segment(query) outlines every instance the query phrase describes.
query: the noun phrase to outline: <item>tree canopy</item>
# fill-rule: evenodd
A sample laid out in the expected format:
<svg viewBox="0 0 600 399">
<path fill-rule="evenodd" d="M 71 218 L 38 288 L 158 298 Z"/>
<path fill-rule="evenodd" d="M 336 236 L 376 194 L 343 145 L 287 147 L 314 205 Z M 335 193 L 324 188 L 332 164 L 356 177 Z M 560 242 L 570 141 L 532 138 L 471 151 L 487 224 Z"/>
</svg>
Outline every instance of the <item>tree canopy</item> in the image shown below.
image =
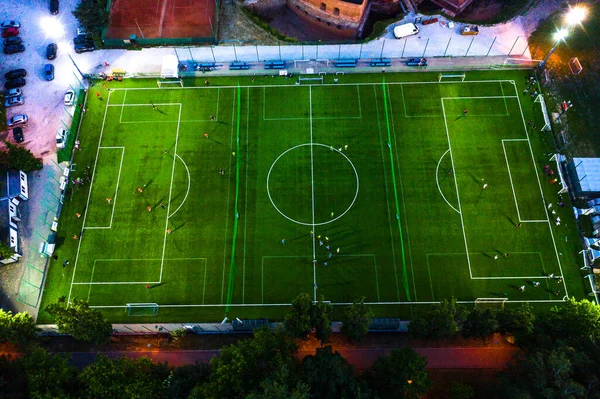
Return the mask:
<svg viewBox="0 0 600 399">
<path fill-rule="evenodd" d="M 15 170 L 21 170 L 27 173 L 33 171 L 42 169 L 42 160 L 34 156 L 32 152 L 24 147 L 13 144 L 5 140 L 7 151 L 3 152 L 0 152 L 0 171 Z"/>
<path fill-rule="evenodd" d="M 284 322 L 284 326 L 287 333 L 296 338 L 304 338 L 309 334 L 312 328 L 311 320 L 312 312 L 312 300 L 308 294 L 304 293 L 297 296 L 292 302 L 292 309 L 285 317 Z"/>
<path fill-rule="evenodd" d="M 37 341 L 37 329 L 35 325 L 35 321 L 32 316 L 25 312 L 14 314 L 10 311 L 7 312 L 0 308 L 0 342 L 10 342 L 15 345 L 22 347 L 27 346 L 36 341 Z"/>
<path fill-rule="evenodd" d="M 362 297 L 360 300 L 356 301 L 351 305 L 345 308 L 342 317 L 343 326 L 342 327 L 342 333 L 351 340 L 356 342 L 362 340 L 367 334 L 371 320 L 374 315 L 370 307 L 365 304 L 365 297 Z"/>
<path fill-rule="evenodd" d="M 456 297 L 449 300 L 444 298 L 439 304 L 433 305 L 429 311 L 420 317 L 415 317 L 411 322 L 409 326 L 409 333 L 416 338 L 431 339 L 436 340 L 455 337 L 454 336 L 459 332 L 467 313 L 465 309 L 457 303 Z"/>
<path fill-rule="evenodd" d="M 112 324 L 102 314 L 99 310 L 90 308 L 86 301 L 75 299 L 70 305 L 65 307 L 60 303 L 51 304 L 46 307 L 46 311 L 51 315 L 55 317 L 57 326 L 61 333 L 72 335 L 76 339 L 97 343 L 103 343 L 108 341 L 112 333 Z"/>
<path fill-rule="evenodd" d="M 99 34 L 101 30 L 108 26 L 110 17 L 110 13 L 107 9 L 107 4 L 106 0 L 88 0 L 79 2 L 74 11 L 72 12 L 79 22 L 81 26 L 85 28 L 87 32 L 94 34 Z"/>
</svg>

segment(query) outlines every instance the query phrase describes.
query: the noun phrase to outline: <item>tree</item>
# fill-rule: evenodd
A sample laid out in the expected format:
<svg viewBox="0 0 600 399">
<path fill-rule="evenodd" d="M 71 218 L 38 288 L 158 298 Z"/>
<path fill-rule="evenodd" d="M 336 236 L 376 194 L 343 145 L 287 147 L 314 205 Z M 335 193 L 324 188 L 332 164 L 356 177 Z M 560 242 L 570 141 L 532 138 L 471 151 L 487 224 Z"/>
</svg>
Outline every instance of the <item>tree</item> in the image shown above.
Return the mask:
<svg viewBox="0 0 600 399">
<path fill-rule="evenodd" d="M 262 381 L 260 385 L 260 390 L 245 397 L 245 399 L 310 399 L 310 388 L 305 382 L 299 382 L 294 385 L 290 385 L 289 373 L 286 368 L 278 371 L 273 375 Z"/>
<path fill-rule="evenodd" d="M 171 337 L 174 343 L 175 342 L 176 342 L 187 336 L 187 330 L 183 328 L 179 328 L 181 329 L 176 329 L 170 332 Z"/>
<path fill-rule="evenodd" d="M 21 347 L 25 347 L 36 341 L 38 337 L 37 332 L 38 330 L 35 325 L 35 321 L 32 316 L 25 312 L 19 313 L 13 315 L 11 311 L 7 312 L 0 308 L 0 342 L 10 342 L 13 344 Z"/>
<path fill-rule="evenodd" d="M 78 299 L 74 299 L 70 306 L 64 307 L 59 303 L 48 305 L 45 310 L 51 315 L 55 317 L 57 326 L 61 333 L 72 335 L 75 339 L 92 342 L 98 344 L 107 342 L 112 334 L 112 324 L 102 314 L 99 310 L 89 308 L 87 302 Z"/>
<path fill-rule="evenodd" d="M 321 348 L 317 348 L 315 356 L 311 355 L 305 357 L 302 363 L 302 379 L 310 388 L 312 398 L 334 399 L 341 398 L 353 398 L 359 396 L 360 392 L 365 390 L 354 377 L 354 367 L 347 362 L 337 351 L 333 352 L 331 346 Z"/>
<path fill-rule="evenodd" d="M 210 366 L 205 363 L 194 363 L 196 364 L 183 365 L 172 370 L 164 383 L 164 387 L 165 389 L 163 393 L 164 398 L 187 398 L 197 385 L 199 386 L 208 381 L 210 374 Z"/>
<path fill-rule="evenodd" d="M 285 331 L 291 336 L 297 338 L 305 338 L 310 332 L 312 328 L 311 320 L 312 308 L 312 300 L 308 294 L 302 293 L 295 298 L 292 302 L 292 310 L 285 316 L 284 323 Z"/>
<path fill-rule="evenodd" d="M 489 309 L 482 309 L 476 306 L 467 316 L 462 329 L 462 335 L 468 338 L 482 339 L 485 345 L 485 338 L 493 334 L 498 328 L 498 324 L 495 312 Z"/>
<path fill-rule="evenodd" d="M 14 253 L 14 251 L 4 242 L 0 240 L 0 259 L 7 258 L 11 258 Z"/>
<path fill-rule="evenodd" d="M 497 313 L 498 331 L 503 334 L 512 334 L 517 340 L 521 340 L 531 335 L 534 329 L 535 316 L 532 307 L 529 303 L 524 303 L 518 308 L 505 308 Z"/>
<path fill-rule="evenodd" d="M 365 297 L 362 297 L 360 300 L 356 301 L 351 305 L 345 308 L 342 317 L 343 326 L 342 327 L 342 333 L 348 337 L 351 340 L 356 342 L 361 341 L 368 332 L 370 322 L 374 315 L 370 307 L 365 304 Z"/>
<path fill-rule="evenodd" d="M 82 397 L 95 399 L 106 398 L 126 398 L 135 399 L 162 398 L 163 382 L 168 378 L 170 371 L 166 364 L 155 364 L 148 358 L 131 359 L 124 357 L 112 360 L 100 353 L 95 362 L 84 369 L 80 374 L 80 378 L 82 385 Z"/>
<path fill-rule="evenodd" d="M 550 311 L 541 318 L 539 325 L 544 332 L 550 336 L 552 342 L 559 340 L 564 340 L 573 346 L 580 345 L 584 342 L 597 341 L 600 337 L 600 306 L 585 299 L 579 302 L 571 296 L 563 305 L 553 307 Z"/>
<path fill-rule="evenodd" d="M 7 141 L 4 141 L 8 151 L 4 153 L 0 153 L 0 170 L 21 170 L 27 173 L 36 170 L 40 170 L 42 167 L 42 160 L 34 157 L 33 153 L 24 147 L 15 145 Z"/>
<path fill-rule="evenodd" d="M 378 393 L 380 398 L 384 399 L 400 398 L 416 399 L 427 393 L 431 385 L 426 367 L 427 362 L 425 358 L 421 357 L 410 348 L 405 347 L 399 350 L 394 350 L 389 356 L 379 358 L 367 373 L 367 380 L 372 388 Z"/>
<path fill-rule="evenodd" d="M 311 324 L 315 327 L 315 334 L 317 339 L 323 344 L 327 342 L 332 332 L 331 321 L 332 308 L 330 304 L 324 302 L 324 298 L 322 295 L 319 300 L 312 310 Z"/>
<path fill-rule="evenodd" d="M 61 356 L 51 354 L 40 348 L 35 348 L 28 351 L 23 357 L 18 360 L 26 377 L 27 383 L 28 397 L 34 399 L 57 398 L 79 398 L 78 385 L 76 380 L 77 370 L 69 364 L 67 359 Z"/>
<path fill-rule="evenodd" d="M 85 28 L 87 32 L 98 35 L 104 27 L 108 26 L 110 17 L 110 13 L 107 9 L 107 5 L 105 0 L 87 0 L 80 2 L 72 13 L 78 20 L 81 26 Z"/>
<path fill-rule="evenodd" d="M 459 331 L 465 318 L 466 312 L 464 308 L 457 304 L 456 297 L 450 300 L 444 299 L 438 304 L 432 306 L 431 310 L 421 317 L 417 317 L 410 322 L 409 327 L 409 332 L 413 338 L 417 338 L 432 339 L 436 340 L 454 337 Z"/>
<path fill-rule="evenodd" d="M 247 339 L 221 349 L 220 357 L 211 359 L 212 372 L 208 383 L 204 384 L 200 389 L 196 389 L 191 397 L 203 398 L 241 398 L 260 389 L 260 383 L 267 379 L 274 379 L 287 386 L 293 386 L 297 365 L 294 356 L 297 350 L 295 343 L 287 334 L 280 330 L 273 331 L 265 327 L 255 332 L 254 339 Z M 282 375 L 289 376 L 289 381 L 276 380 L 273 375 Z"/>
<path fill-rule="evenodd" d="M 451 399 L 472 399 L 474 396 L 474 391 L 472 385 L 455 382 L 450 382 L 448 386 L 446 398 Z"/>
</svg>

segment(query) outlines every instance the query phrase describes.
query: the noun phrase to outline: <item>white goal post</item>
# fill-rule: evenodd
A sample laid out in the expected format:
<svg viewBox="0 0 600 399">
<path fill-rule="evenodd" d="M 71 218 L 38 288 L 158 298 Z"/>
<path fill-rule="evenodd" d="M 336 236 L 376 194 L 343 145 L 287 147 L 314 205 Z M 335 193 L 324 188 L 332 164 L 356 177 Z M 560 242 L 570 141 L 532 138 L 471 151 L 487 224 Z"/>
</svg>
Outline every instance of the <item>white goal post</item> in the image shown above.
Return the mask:
<svg viewBox="0 0 600 399">
<path fill-rule="evenodd" d="M 540 103 L 542 112 L 543 114 L 544 121 L 544 125 L 541 130 L 542 131 L 550 131 L 551 129 L 551 122 L 546 105 L 544 98 L 542 94 L 538 94 L 538 95 L 534 101 L 536 103 Z"/>
<path fill-rule="evenodd" d="M 497 309 L 499 310 L 504 308 L 504 305 L 508 298 L 476 298 L 474 304 L 475 302 L 475 306 L 484 309 L 488 308 L 489 309 Z"/>
<path fill-rule="evenodd" d="M 177 86 L 184 87 L 183 80 L 181 79 L 175 79 L 173 80 L 157 80 L 157 84 L 159 88 L 162 88 L 163 86 L 167 86 L 167 87 L 172 85 Z"/>
<path fill-rule="evenodd" d="M 315 77 L 305 77 L 299 76 L 297 83 L 298 85 L 304 83 L 302 82 L 311 84 L 314 83 L 323 83 L 323 76 Z"/>
<path fill-rule="evenodd" d="M 438 77 L 438 82 L 442 82 L 442 80 L 451 80 L 455 81 L 457 80 L 464 81 L 466 77 L 466 73 L 459 74 L 453 73 L 440 73 Z"/>
<path fill-rule="evenodd" d="M 157 303 L 126 303 L 127 312 L 129 316 L 155 316 L 158 314 L 159 306 Z"/>
</svg>

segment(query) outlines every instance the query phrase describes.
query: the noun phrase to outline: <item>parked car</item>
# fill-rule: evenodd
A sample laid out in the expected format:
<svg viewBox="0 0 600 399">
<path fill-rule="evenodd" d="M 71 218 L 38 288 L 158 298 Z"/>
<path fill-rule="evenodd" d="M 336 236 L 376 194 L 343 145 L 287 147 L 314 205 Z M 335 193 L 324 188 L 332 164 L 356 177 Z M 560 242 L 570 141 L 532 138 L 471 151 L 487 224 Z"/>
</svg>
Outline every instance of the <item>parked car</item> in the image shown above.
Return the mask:
<svg viewBox="0 0 600 399">
<path fill-rule="evenodd" d="M 56 147 L 60 149 L 64 148 L 65 147 L 68 136 L 68 131 L 64 129 L 58 129 L 56 135 Z"/>
<path fill-rule="evenodd" d="M 23 130 L 21 127 L 17 127 L 13 129 L 13 137 L 16 143 L 21 143 L 24 141 L 24 137 Z"/>
<path fill-rule="evenodd" d="M 13 37 L 6 38 L 3 42 L 4 46 L 12 45 L 16 44 L 20 44 L 22 43 L 22 39 L 20 37 L 16 36 L 11 36 Z"/>
<path fill-rule="evenodd" d="M 5 104 L 5 108 L 7 108 L 24 104 L 24 99 L 22 96 L 18 96 L 16 97 L 11 97 L 7 99 L 5 99 L 4 106 Z"/>
<path fill-rule="evenodd" d="M 10 89 L 22 87 L 26 85 L 26 82 L 24 78 L 15 78 L 17 79 L 12 79 L 6 80 L 5 85 L 5 89 L 9 90 Z"/>
<path fill-rule="evenodd" d="M 0 23 L 0 29 L 5 30 L 3 29 L 14 28 L 20 28 L 21 24 L 17 21 L 7 20 Z"/>
<path fill-rule="evenodd" d="M 22 95 L 22 93 L 21 89 L 17 88 L 13 88 L 4 92 L 4 97 L 7 98 L 11 97 L 20 96 Z"/>
<path fill-rule="evenodd" d="M 12 70 L 4 74 L 5 79 L 12 79 L 16 78 L 25 77 L 27 74 L 26 70 L 21 68 L 22 69 L 18 69 Z"/>
<path fill-rule="evenodd" d="M 54 78 L 54 66 L 51 64 L 45 64 L 44 69 L 44 76 L 47 81 L 52 81 Z"/>
<path fill-rule="evenodd" d="M 70 89 L 66 91 L 64 97 L 64 105 L 68 106 L 72 106 L 74 103 L 75 98 L 75 94 L 74 90 Z"/>
<path fill-rule="evenodd" d="M 86 42 L 82 44 L 76 44 L 74 47 L 74 51 L 79 54 L 85 52 L 90 52 L 95 50 L 95 46 L 94 44 L 89 42 Z"/>
<path fill-rule="evenodd" d="M 57 44 L 55 43 L 51 43 L 47 46 L 46 53 L 46 57 L 48 60 L 52 60 L 56 58 L 57 54 Z"/>
<path fill-rule="evenodd" d="M 53 15 L 55 15 L 59 13 L 59 0 L 50 0 L 50 6 L 49 4 L 50 13 Z"/>
<path fill-rule="evenodd" d="M 4 46 L 3 50 L 4 54 L 12 54 L 24 52 L 25 48 L 22 44 L 16 44 L 18 45 L 14 45 Z"/>
<path fill-rule="evenodd" d="M 18 78 L 14 79 L 10 79 L 6 81 L 4 87 L 8 90 L 10 89 L 22 87 L 26 85 L 26 82 L 24 78 Z"/>
<path fill-rule="evenodd" d="M 8 28 L 2 30 L 2 38 L 6 38 L 16 36 L 20 33 L 19 32 L 18 28 Z"/>
<path fill-rule="evenodd" d="M 8 127 L 13 127 L 25 124 L 28 122 L 28 115 L 24 114 L 17 114 L 19 115 L 15 115 L 8 120 L 7 123 Z"/>
<path fill-rule="evenodd" d="M 85 34 L 80 34 L 73 39 L 74 44 L 89 44 L 94 45 L 94 42 L 92 37 L 88 36 Z"/>
</svg>

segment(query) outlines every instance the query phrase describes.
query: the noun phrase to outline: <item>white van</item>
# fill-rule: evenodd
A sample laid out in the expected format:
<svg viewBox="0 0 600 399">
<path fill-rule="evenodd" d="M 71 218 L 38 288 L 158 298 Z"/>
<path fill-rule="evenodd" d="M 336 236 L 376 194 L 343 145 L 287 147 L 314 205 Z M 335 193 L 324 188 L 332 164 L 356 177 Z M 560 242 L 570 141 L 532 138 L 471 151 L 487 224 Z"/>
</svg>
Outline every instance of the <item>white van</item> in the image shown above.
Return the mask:
<svg viewBox="0 0 600 399">
<path fill-rule="evenodd" d="M 56 135 L 56 148 L 61 149 L 65 147 L 68 136 L 68 131 L 64 129 L 58 129 Z"/>
<path fill-rule="evenodd" d="M 407 24 L 400 25 L 395 27 L 393 31 L 395 38 L 400 39 L 401 39 L 408 36 L 414 35 L 419 33 L 419 30 L 417 26 L 413 23 L 405 23 Z"/>
</svg>

